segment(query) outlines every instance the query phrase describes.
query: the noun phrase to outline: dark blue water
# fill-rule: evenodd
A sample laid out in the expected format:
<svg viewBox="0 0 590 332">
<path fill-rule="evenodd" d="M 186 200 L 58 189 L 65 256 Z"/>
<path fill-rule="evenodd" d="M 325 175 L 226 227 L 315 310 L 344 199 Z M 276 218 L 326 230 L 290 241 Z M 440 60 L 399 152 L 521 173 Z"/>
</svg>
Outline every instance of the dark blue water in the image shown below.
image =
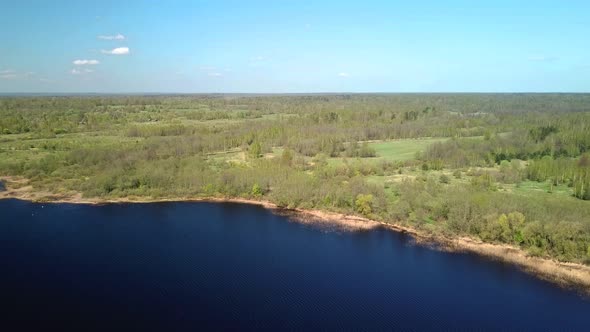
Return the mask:
<svg viewBox="0 0 590 332">
<path fill-rule="evenodd" d="M 437 330 L 475 329 L 528 330 L 590 330 L 590 301 L 571 291 L 564 290 L 530 276 L 511 266 L 467 254 L 449 254 L 414 245 L 408 236 L 384 230 L 351 233 L 316 228 L 296 223 L 256 206 L 233 204 L 191 203 L 128 204 L 96 206 L 61 204 L 45 205 L 13 200 L 0 200 L 0 331 L 55 328 L 82 330 L 94 329 L 159 330 L 297 329 L 364 330 L 402 329 Z"/>
</svg>

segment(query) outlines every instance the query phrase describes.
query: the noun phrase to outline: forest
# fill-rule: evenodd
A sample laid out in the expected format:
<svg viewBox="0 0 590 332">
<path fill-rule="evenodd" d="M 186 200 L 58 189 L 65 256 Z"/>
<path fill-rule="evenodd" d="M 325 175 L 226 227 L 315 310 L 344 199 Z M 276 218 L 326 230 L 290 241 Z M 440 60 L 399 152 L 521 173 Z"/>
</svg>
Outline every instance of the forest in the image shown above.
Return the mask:
<svg viewBox="0 0 590 332">
<path fill-rule="evenodd" d="M 590 94 L 350 94 L 266 95 L 214 94 L 210 95 L 106 95 L 38 97 L 0 97 L 0 173 L 7 187 L 30 186 L 36 191 L 62 195 L 77 193 L 94 198 L 136 198 L 238 197 L 271 201 L 283 207 L 314 209 L 354 214 L 376 220 L 408 226 L 430 234 L 449 236 L 467 236 L 493 243 L 505 243 L 520 247 L 531 255 L 590 265 Z"/>
</svg>

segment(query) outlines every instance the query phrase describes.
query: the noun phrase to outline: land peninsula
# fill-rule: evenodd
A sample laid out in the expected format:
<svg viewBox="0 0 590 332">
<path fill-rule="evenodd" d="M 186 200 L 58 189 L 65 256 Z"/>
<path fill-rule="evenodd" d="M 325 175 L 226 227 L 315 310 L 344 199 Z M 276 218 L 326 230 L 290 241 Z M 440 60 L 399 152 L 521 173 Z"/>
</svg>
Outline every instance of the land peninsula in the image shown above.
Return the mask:
<svg viewBox="0 0 590 332">
<path fill-rule="evenodd" d="M 590 94 L 345 94 L 341 95 L 232 95 L 9 97 L 0 98 L 0 175 L 6 189 L 0 193 L 2 198 L 75 203 L 144 202 L 187 200 L 228 201 L 259 204 L 282 213 L 286 211 L 302 220 L 332 222 L 354 229 L 385 227 L 413 234 L 420 241 L 433 242 L 448 250 L 467 250 L 517 264 L 526 270 L 562 284 L 590 289 L 590 134 Z"/>
</svg>

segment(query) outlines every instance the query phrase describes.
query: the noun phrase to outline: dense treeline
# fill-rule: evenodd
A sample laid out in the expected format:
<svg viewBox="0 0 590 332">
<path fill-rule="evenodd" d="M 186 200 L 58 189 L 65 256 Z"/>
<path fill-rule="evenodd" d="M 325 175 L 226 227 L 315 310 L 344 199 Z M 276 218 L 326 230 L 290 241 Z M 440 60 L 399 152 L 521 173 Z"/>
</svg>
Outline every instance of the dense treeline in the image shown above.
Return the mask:
<svg viewBox="0 0 590 332">
<path fill-rule="evenodd" d="M 554 185 L 558 185 L 564 183 L 573 188 L 573 195 L 578 198 L 586 200 L 590 200 L 590 156 L 584 153 L 579 159 L 563 158 L 554 159 L 548 156 L 541 159 L 532 161 L 527 170 L 529 179 L 537 181 L 545 181 L 549 180 Z"/>
<path fill-rule="evenodd" d="M 398 219 L 416 227 L 435 230 L 445 224 L 447 232 L 476 236 L 486 241 L 508 243 L 521 246 L 537 255 L 549 254 L 560 259 L 574 261 L 581 259 L 590 262 L 590 224 L 587 219 L 590 208 L 586 202 L 577 200 L 563 200 L 550 195 L 542 199 L 538 198 L 533 200 L 527 197 L 489 190 L 483 190 L 477 187 L 451 186 L 438 183 L 432 179 L 424 181 L 404 182 L 399 189 L 400 199 L 394 210 Z"/>
<path fill-rule="evenodd" d="M 373 95 L 279 95 L 263 96 L 241 95 L 131 96 L 28 97 L 0 98 L 0 175 L 25 176 L 36 189 L 59 193 L 78 191 L 89 197 L 154 197 L 223 196 L 264 198 L 286 207 L 316 208 L 357 214 L 379 220 L 403 223 L 437 234 L 462 234 L 488 241 L 518 245 L 537 255 L 546 255 L 569 261 L 590 262 L 590 175 L 590 94 L 377 94 Z M 427 137 L 441 138 L 424 151 L 408 159 L 386 159 L 371 141 Z M 526 191 L 530 183 L 549 184 L 548 191 Z"/>
<path fill-rule="evenodd" d="M 530 115 L 530 123 L 521 126 L 508 133 L 500 133 L 486 134 L 483 140 L 455 140 L 433 146 L 425 153 L 424 157 L 429 160 L 441 159 L 447 164 L 454 167 L 460 167 L 476 165 L 490 165 L 504 160 L 519 159 L 523 160 L 539 158 L 546 156 L 550 156 L 554 158 L 563 157 L 576 157 L 585 152 L 590 150 L 590 113 L 566 113 L 546 119 L 541 124 L 536 115 Z"/>
<path fill-rule="evenodd" d="M 589 164 L 587 151 L 590 151 L 590 113 L 565 113 L 552 120 L 544 119 L 543 124 L 539 125 L 540 120 L 535 121 L 526 128 L 503 134 L 496 134 L 487 136 L 482 140 L 452 140 L 442 143 L 432 144 L 422 156 L 428 165 L 432 167 L 446 166 L 456 168 L 473 166 L 486 167 L 498 165 L 503 161 L 518 160 L 529 160 L 528 178 L 537 181 L 544 181 L 551 180 L 553 184 L 558 185 L 562 182 L 574 188 L 574 196 L 583 199 L 590 199 L 590 179 L 588 175 Z"/>
<path fill-rule="evenodd" d="M 530 123 L 554 120 L 551 114 L 558 112 L 571 114 L 588 110 L 589 96 L 583 94 L 561 95 L 538 95 L 516 94 L 499 95 L 469 94 L 461 95 L 433 94 L 427 95 L 388 95 L 278 96 L 252 97 L 227 96 L 141 97 L 74 97 L 0 98 L 0 132 L 7 134 L 14 133 L 56 134 L 113 129 L 113 125 L 120 125 L 184 119 L 203 121 L 223 120 L 260 119 L 270 115 L 284 115 L 280 122 L 285 128 L 298 127 L 314 134 L 326 131 L 333 137 L 344 136 L 361 140 L 420 137 L 434 136 L 441 137 L 457 137 L 482 135 L 491 130 L 499 133 L 525 127 Z"/>
</svg>

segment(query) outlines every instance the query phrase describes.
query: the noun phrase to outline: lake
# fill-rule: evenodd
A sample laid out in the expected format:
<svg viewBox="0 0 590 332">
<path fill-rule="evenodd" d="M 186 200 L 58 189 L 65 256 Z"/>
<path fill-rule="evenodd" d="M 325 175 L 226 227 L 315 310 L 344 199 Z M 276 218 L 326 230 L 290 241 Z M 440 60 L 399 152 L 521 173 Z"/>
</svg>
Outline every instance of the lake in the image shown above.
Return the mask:
<svg viewBox="0 0 590 332">
<path fill-rule="evenodd" d="M 286 330 L 379 330 L 390 329 L 449 330 L 463 329 L 494 330 L 587 330 L 590 326 L 590 299 L 531 276 L 512 266 L 469 254 L 445 253 L 415 244 L 411 237 L 383 229 L 359 232 L 349 232 L 298 223 L 258 206 L 229 203 L 171 203 L 88 205 L 34 203 L 16 200 L 0 200 L 0 319 L 0 330 L 7 331 L 56 327 L 73 330 L 151 329 L 170 330 Z"/>
</svg>

